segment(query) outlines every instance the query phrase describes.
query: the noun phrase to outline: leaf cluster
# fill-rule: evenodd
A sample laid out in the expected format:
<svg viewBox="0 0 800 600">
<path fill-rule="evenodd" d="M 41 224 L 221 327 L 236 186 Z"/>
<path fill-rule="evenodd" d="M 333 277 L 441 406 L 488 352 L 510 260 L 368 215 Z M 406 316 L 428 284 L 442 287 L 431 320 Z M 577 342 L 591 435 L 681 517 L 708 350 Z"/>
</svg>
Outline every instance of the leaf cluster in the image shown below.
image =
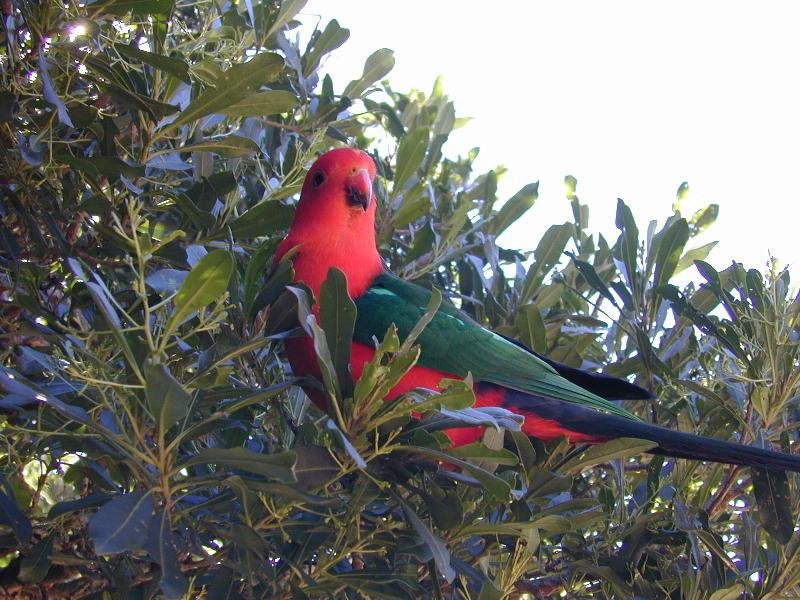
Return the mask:
<svg viewBox="0 0 800 600">
<path fill-rule="evenodd" d="M 791 296 L 788 272 L 760 273 L 736 263 L 719 272 L 703 261 L 712 247 L 692 243 L 718 214 L 713 204 L 685 219 L 680 212 L 685 186 L 663 227 L 651 222 L 642 233 L 625 202 L 618 202 L 616 241 L 592 234 L 573 177 L 566 180 L 574 220 L 551 226 L 532 250 L 506 248 L 501 234 L 536 205 L 536 182 L 504 200 L 496 195 L 503 168 L 475 174 L 476 149 L 455 159 L 442 153 L 450 132 L 463 123 L 437 81 L 431 92 L 398 93 L 382 80 L 393 67 L 392 51 L 383 48 L 365 58 L 364 71 L 335 94 L 333 82 L 319 67 L 350 35 L 336 20 L 318 24 L 306 41 L 298 41 L 303 1 L 102 0 L 92 3 L 4 2 L 0 62 L 0 385 L 0 590 L 12 597 L 41 592 L 57 597 L 481 598 L 532 595 L 676 597 L 778 597 L 798 591 L 797 482 L 726 466 L 641 457 L 649 443 L 623 439 L 590 448 L 532 441 L 519 431 L 519 419 L 500 409 L 472 408 L 471 380 L 447 382 L 440 395 L 419 389 L 388 403 L 383 397 L 419 358 L 415 341 L 440 302 L 452 302 L 483 324 L 573 367 L 597 368 L 651 388 L 659 400 L 624 402 L 628 411 L 675 428 L 789 451 L 796 442 L 796 399 L 800 390 L 800 300 Z M 306 168 L 317 154 L 343 142 L 371 150 L 378 166 L 378 240 L 391 271 L 437 290 L 426 315 L 403 344 L 390 327 L 358 382 L 347 369 L 355 310 L 341 273 L 332 270 L 318 299 L 292 281 L 289 262 L 273 263 L 275 248 L 287 230 Z M 323 379 L 313 385 L 329 409 L 322 414 L 300 390 L 283 353 L 283 339 L 300 331 L 313 337 Z M 450 449 L 443 428 L 485 425 L 481 442 Z M 676 276 L 696 270 L 702 282 L 678 286 Z"/>
</svg>

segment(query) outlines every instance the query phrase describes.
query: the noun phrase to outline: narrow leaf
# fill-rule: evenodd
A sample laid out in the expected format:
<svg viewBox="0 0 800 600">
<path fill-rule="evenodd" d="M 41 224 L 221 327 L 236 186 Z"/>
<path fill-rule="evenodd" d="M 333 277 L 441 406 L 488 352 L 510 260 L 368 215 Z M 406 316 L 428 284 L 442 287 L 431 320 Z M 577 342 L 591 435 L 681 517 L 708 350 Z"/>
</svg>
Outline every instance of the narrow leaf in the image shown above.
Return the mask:
<svg viewBox="0 0 800 600">
<path fill-rule="evenodd" d="M 788 544 L 794 530 L 794 520 L 791 509 L 793 502 L 790 491 L 786 472 L 755 468 L 751 469 L 754 492 L 758 509 L 758 516 L 764 528 L 781 544 Z"/>
<path fill-rule="evenodd" d="M 217 299 L 227 290 L 229 281 L 234 269 L 233 258 L 229 252 L 222 250 L 214 250 L 203 257 L 189 273 L 174 299 L 175 309 L 167 324 L 166 331 L 171 332 L 194 313 Z"/>
<path fill-rule="evenodd" d="M 101 1 L 91 5 L 92 9 L 102 9 L 103 12 L 119 15 L 124 15 L 130 11 L 135 15 L 169 14 L 174 4 L 175 0 L 101 0 Z"/>
<path fill-rule="evenodd" d="M 528 210 L 533 206 L 538 197 L 538 181 L 524 186 L 517 193 L 504 203 L 500 210 L 493 215 L 489 230 L 493 235 L 498 236 L 523 215 Z"/>
<path fill-rule="evenodd" d="M 311 49 L 307 51 L 303 58 L 303 75 L 308 78 L 316 69 L 324 55 L 339 47 L 349 39 L 350 33 L 348 29 L 341 27 L 336 19 L 332 19 L 326 26 L 320 35 L 315 40 Z"/>
<path fill-rule="evenodd" d="M 334 369 L 343 397 L 348 397 L 352 395 L 353 383 L 350 371 L 350 354 L 356 318 L 356 306 L 348 294 L 347 285 L 347 280 L 343 272 L 335 268 L 331 268 L 320 290 L 320 320 L 328 345 Z"/>
<path fill-rule="evenodd" d="M 508 499 L 511 490 L 510 486 L 506 481 L 487 471 L 473 464 L 455 457 L 446 452 L 420 446 L 398 446 L 395 451 L 403 451 L 427 455 L 443 462 L 451 464 L 467 472 L 498 500 L 504 501 Z"/>
<path fill-rule="evenodd" d="M 24 545 L 29 542 L 32 534 L 32 526 L 30 521 L 17 505 L 14 499 L 0 491 L 0 524 L 10 527 L 20 544 Z"/>
<path fill-rule="evenodd" d="M 342 95 L 352 98 L 356 98 L 362 95 L 364 91 L 389 73 L 394 66 L 395 60 L 393 51 L 385 48 L 376 51 L 368 57 L 365 63 L 362 75 L 359 79 L 351 81 L 344 90 Z"/>
<path fill-rule="evenodd" d="M 288 91 L 282 90 L 268 90 L 254 93 L 235 103 L 220 109 L 220 113 L 232 117 L 266 116 L 276 114 L 292 111 L 300 101 L 296 95 Z"/>
<path fill-rule="evenodd" d="M 27 583 L 37 583 L 45 579 L 52 564 L 51 556 L 53 551 L 54 533 L 37 542 L 29 552 L 23 556 L 20 562 L 18 577 L 20 581 Z"/>
<path fill-rule="evenodd" d="M 257 204 L 242 214 L 231 223 L 231 229 L 238 240 L 240 240 L 269 235 L 287 229 L 291 223 L 294 213 L 293 208 L 281 202 L 266 200 Z"/>
<path fill-rule="evenodd" d="M 684 255 L 679 260 L 674 273 L 677 274 L 692 266 L 696 260 L 704 260 L 708 255 L 712 249 L 719 243 L 715 241 L 686 251 Z"/>
<path fill-rule="evenodd" d="M 448 583 L 452 583 L 456 575 L 455 571 L 451 565 L 451 555 L 442 539 L 432 533 L 411 507 L 401 500 L 400 502 L 407 519 L 429 550 L 439 572 L 445 579 Z"/>
<path fill-rule="evenodd" d="M 398 148 L 392 196 L 396 196 L 402 190 L 404 185 L 414 173 L 418 170 L 424 159 L 428 144 L 429 138 L 429 133 L 428 128 L 424 128 L 415 129 L 402 139 Z"/>
<path fill-rule="evenodd" d="M 257 144 L 248 138 L 231 134 L 220 138 L 210 139 L 206 139 L 200 142 L 184 146 L 180 150 L 183 152 L 211 152 L 227 158 L 242 158 L 250 156 L 260 151 Z"/>
<path fill-rule="evenodd" d="M 42 83 L 43 95 L 46 101 L 55 107 L 58 115 L 59 122 L 70 127 L 75 127 L 67 110 L 65 103 L 58 95 L 55 90 L 53 82 L 49 75 L 47 60 L 44 53 L 44 45 L 39 46 L 38 61 Z"/>
<path fill-rule="evenodd" d="M 166 366 L 162 364 L 152 364 L 148 362 L 144 367 L 144 374 L 146 382 L 145 392 L 149 408 L 160 428 L 165 431 L 173 425 L 187 416 L 191 400 L 190 394 L 174 377 Z"/>
<path fill-rule="evenodd" d="M 284 67 L 284 59 L 277 54 L 268 52 L 257 55 L 246 63 L 232 66 L 219 77 L 215 87 L 207 89 L 182 111 L 176 119 L 165 127 L 175 127 L 198 119 L 209 114 L 217 112 L 245 98 L 257 90 L 260 86 L 276 79 Z"/>
<path fill-rule="evenodd" d="M 191 79 L 189 75 L 189 66 L 185 61 L 142 50 L 135 46 L 126 44 L 114 43 L 114 49 L 122 55 L 128 58 L 139 61 L 176 77 L 187 84 L 191 84 Z"/>
<path fill-rule="evenodd" d="M 338 427 L 332 419 L 328 418 L 326 422 L 326 429 L 330 431 L 339 442 L 344 450 L 348 454 L 359 469 L 366 470 L 367 468 L 367 463 L 363 458 L 344 433 Z"/>
<path fill-rule="evenodd" d="M 569 473 L 575 474 L 590 467 L 617 459 L 639 454 L 657 446 L 656 442 L 634 438 L 618 438 L 607 442 L 593 446 L 579 456 L 567 462 L 559 470 Z"/>
<path fill-rule="evenodd" d="M 96 553 L 100 555 L 115 554 L 122 552 L 140 549 L 145 543 L 153 505 L 150 493 L 139 490 L 129 493 L 122 494 L 114 498 L 98 510 L 89 521 L 88 532 L 94 543 Z"/>
<path fill-rule="evenodd" d="M 543 235 L 534 252 L 534 262 L 530 267 L 525 278 L 524 287 L 523 302 L 530 299 L 541 285 L 546 275 L 559 261 L 573 233 L 573 225 L 565 223 L 558 225 L 552 225 Z"/>
<path fill-rule="evenodd" d="M 206 448 L 184 461 L 179 468 L 183 468 L 199 464 L 215 464 L 220 467 L 242 470 L 261 475 L 287 483 L 291 483 L 295 481 L 293 470 L 296 460 L 296 454 L 292 451 L 285 451 L 273 454 L 259 454 L 243 448 Z"/>
<path fill-rule="evenodd" d="M 655 260 L 654 286 L 656 289 L 668 282 L 675 272 L 685 246 L 689 239 L 689 227 L 685 219 L 676 219 L 661 233 Z"/>
<path fill-rule="evenodd" d="M 175 536 L 171 529 L 168 513 L 160 509 L 152 518 L 149 527 L 147 543 L 145 549 L 151 557 L 161 567 L 161 576 L 159 582 L 160 588 L 166 600 L 181 600 L 188 590 L 189 584 L 188 580 L 181 571 L 175 546 Z"/>
<path fill-rule="evenodd" d="M 520 340 L 530 348 L 537 352 L 543 353 L 547 350 L 545 325 L 538 307 L 534 302 L 523 306 L 518 311 L 515 321 L 515 325 L 520 336 Z"/>
<path fill-rule="evenodd" d="M 283 0 L 280 4 L 280 8 L 274 22 L 272 24 L 265 37 L 269 37 L 281 29 L 298 13 L 302 10 L 305 5 L 307 0 Z"/>
</svg>

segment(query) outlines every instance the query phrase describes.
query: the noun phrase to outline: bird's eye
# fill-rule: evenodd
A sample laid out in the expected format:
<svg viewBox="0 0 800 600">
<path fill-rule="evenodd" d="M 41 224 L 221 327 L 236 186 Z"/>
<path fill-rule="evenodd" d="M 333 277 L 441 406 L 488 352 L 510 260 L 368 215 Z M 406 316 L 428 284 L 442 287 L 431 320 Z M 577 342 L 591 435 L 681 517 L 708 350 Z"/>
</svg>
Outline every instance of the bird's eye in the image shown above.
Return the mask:
<svg viewBox="0 0 800 600">
<path fill-rule="evenodd" d="M 316 188 L 320 186 L 325 180 L 325 175 L 320 171 L 318 171 L 313 175 L 312 180 L 312 184 L 314 188 Z"/>
</svg>

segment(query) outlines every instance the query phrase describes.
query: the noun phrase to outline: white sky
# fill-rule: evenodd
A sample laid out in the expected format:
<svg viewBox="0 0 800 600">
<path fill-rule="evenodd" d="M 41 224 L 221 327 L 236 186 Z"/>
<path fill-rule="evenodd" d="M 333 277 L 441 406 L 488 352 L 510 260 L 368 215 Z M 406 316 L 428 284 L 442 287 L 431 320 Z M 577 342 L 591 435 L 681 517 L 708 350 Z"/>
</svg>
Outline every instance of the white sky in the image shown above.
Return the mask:
<svg viewBox="0 0 800 600">
<path fill-rule="evenodd" d="M 407 0 L 403 2 L 310 0 L 300 16 L 311 27 L 321 15 L 321 27 L 334 17 L 352 33 L 348 42 L 332 53 L 325 66 L 338 92 L 361 72 L 365 57 L 382 46 L 395 50 L 396 66 L 387 77 L 397 91 L 429 90 L 439 73 L 459 116 L 473 117 L 469 125 L 453 134 L 444 151 L 451 157 L 479 145 L 479 171 L 503 164 L 510 170 L 499 187 L 502 200 L 529 181 L 540 180 L 540 200 L 504 241 L 506 245 L 532 250 L 547 225 L 571 219 L 562 180 L 567 173 L 577 177 L 579 198 L 590 207 L 590 228 L 616 239 L 614 216 L 617 196 L 629 203 L 642 232 L 651 218 L 664 222 L 681 181 L 688 181 L 692 191 L 684 206 L 685 217 L 712 201 L 721 205 L 718 223 L 697 244 L 721 240 L 708 259 L 722 269 L 734 258 L 763 271 L 770 251 L 795 274 L 794 288 L 800 278 L 800 206 L 795 172 L 800 168 L 800 33 L 800 5 L 795 2 L 679 1 L 660 4 L 638 1 L 531 1 Z"/>
</svg>

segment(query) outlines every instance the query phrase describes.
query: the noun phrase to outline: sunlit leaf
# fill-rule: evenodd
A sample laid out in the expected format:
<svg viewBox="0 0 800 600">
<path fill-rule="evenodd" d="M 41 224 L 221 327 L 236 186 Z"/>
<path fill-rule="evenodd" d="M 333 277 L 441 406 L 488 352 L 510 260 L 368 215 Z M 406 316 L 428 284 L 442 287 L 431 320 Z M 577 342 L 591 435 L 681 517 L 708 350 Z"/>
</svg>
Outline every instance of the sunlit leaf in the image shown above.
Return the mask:
<svg viewBox="0 0 800 600">
<path fill-rule="evenodd" d="M 219 298 L 227 289 L 234 265 L 231 255 L 223 250 L 214 250 L 201 259 L 190 272 L 184 281 L 174 299 L 174 311 L 167 326 L 167 330 L 171 331 L 199 310 Z"/>
<path fill-rule="evenodd" d="M 242 100 L 254 92 L 262 85 L 273 81 L 284 68 L 284 61 L 278 54 L 268 52 L 259 54 L 249 61 L 243 64 L 233 66 L 220 75 L 214 87 L 208 89 L 202 93 L 189 105 L 180 114 L 168 127 L 175 127 L 198 119 L 209 114 L 217 112 Z"/>
<path fill-rule="evenodd" d="M 295 94 L 284 90 L 268 90 L 254 93 L 233 104 L 221 108 L 219 112 L 227 116 L 233 117 L 266 116 L 291 111 L 300 102 Z"/>
<path fill-rule="evenodd" d="M 251 139 L 235 135 L 228 135 L 222 138 L 208 139 L 182 147 L 180 151 L 189 152 L 211 152 L 229 158 L 238 158 L 247 157 L 259 152 L 259 147 Z"/>
<path fill-rule="evenodd" d="M 393 51 L 385 48 L 376 51 L 368 57 L 364 65 L 363 73 L 359 79 L 351 81 L 344 89 L 343 95 L 352 98 L 360 96 L 368 88 L 387 75 L 394 66 L 395 61 Z"/>
</svg>

